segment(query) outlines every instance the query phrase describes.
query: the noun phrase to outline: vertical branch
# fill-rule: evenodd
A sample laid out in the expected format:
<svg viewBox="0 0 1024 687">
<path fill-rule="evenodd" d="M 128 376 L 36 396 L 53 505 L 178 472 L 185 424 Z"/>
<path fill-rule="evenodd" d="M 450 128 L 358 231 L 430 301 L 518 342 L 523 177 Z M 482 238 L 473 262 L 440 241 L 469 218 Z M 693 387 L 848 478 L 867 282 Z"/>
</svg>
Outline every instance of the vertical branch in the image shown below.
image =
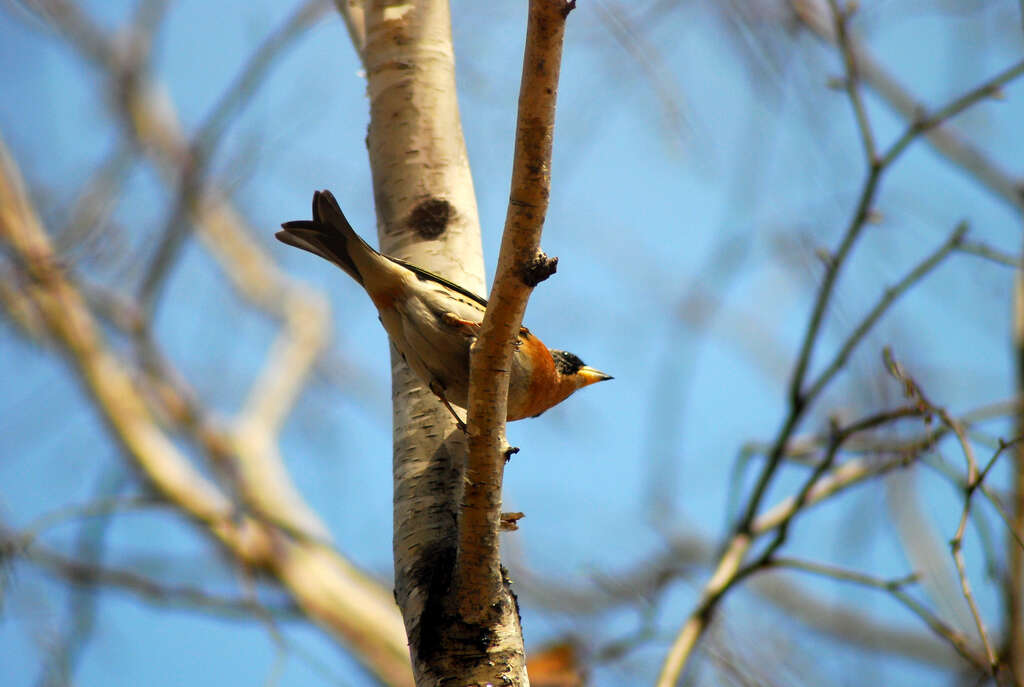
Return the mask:
<svg viewBox="0 0 1024 687">
<path fill-rule="evenodd" d="M 1010 669 L 1018 683 L 1024 682 L 1024 549 L 1016 538 L 1024 533 L 1024 443 L 1018 443 L 1014 446 L 1011 473 L 1010 496 L 1011 497 L 1009 531 L 1006 538 L 1007 558 L 1007 570 L 1005 584 L 1006 653 Z M 1018 395 L 1024 394 L 1024 271 L 1018 269 L 1014 286 L 1013 345 L 1016 368 L 1016 387 Z M 1015 417 L 1015 436 L 1024 436 L 1024 409 L 1018 408 Z"/>
<path fill-rule="evenodd" d="M 851 4 L 846 7 L 840 8 L 838 0 L 829 0 L 829 4 L 833 18 L 836 37 L 844 63 L 846 75 L 845 88 L 854 111 L 865 155 L 869 165 L 874 163 L 876 152 L 874 137 L 866 109 L 860 91 L 859 83 L 860 77 L 848 34 L 847 23 L 849 17 L 855 10 L 855 5 Z"/>
<path fill-rule="evenodd" d="M 550 171 L 557 90 L 565 21 L 574 4 L 563 0 L 530 0 L 518 115 L 510 198 L 494 284 L 478 338 L 471 352 L 469 408 L 469 455 L 459 527 L 459 551 L 454 583 L 460 611 L 468 619 L 482 621 L 502 591 L 498 538 L 503 468 L 508 449 L 505 440 L 505 423 L 512 352 L 532 288 L 553 272 L 556 261 L 546 257 L 539 248 L 550 192 Z"/>
</svg>

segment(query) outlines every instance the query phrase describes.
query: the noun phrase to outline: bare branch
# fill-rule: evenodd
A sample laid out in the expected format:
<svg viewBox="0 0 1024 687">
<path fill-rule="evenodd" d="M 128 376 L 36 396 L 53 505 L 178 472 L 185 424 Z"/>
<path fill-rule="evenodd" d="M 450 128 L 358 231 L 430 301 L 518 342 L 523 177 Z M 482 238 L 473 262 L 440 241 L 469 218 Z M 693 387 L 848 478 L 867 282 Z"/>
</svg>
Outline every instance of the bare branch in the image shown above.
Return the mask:
<svg viewBox="0 0 1024 687">
<path fill-rule="evenodd" d="M 504 432 L 512 351 L 535 280 L 524 277 L 530 265 L 549 260 L 540 251 L 540 240 L 550 192 L 550 173 L 557 87 L 566 17 L 575 3 L 559 0 L 534 0 L 530 1 L 509 206 L 494 282 L 478 338 L 472 347 L 468 417 L 469 449 L 459 527 L 459 556 L 455 568 L 454 587 L 462 615 L 474 623 L 489 615 L 495 599 L 503 588 L 498 543 L 501 508 L 501 487 L 507 447 Z"/>
<path fill-rule="evenodd" d="M 893 580 L 883 580 L 872 576 L 827 565 L 789 558 L 776 558 L 770 563 L 771 567 L 792 569 L 881 590 L 887 593 L 921 619 L 934 633 L 949 642 L 965 660 L 979 670 L 987 670 L 986 660 L 981 656 L 977 655 L 966 638 L 953 627 L 949 625 L 904 590 L 907 585 L 912 584 L 917 581 L 917 575 L 913 574 L 901 579 Z"/>
<path fill-rule="evenodd" d="M 1024 209 L 1024 182 L 1008 173 L 995 162 L 971 144 L 962 133 L 950 125 L 937 122 L 925 134 L 926 139 L 943 155 L 1017 210 Z M 928 108 L 898 82 L 878 63 L 864 46 L 849 38 L 849 45 L 860 77 L 909 122 L 917 121 Z M 826 42 L 835 43 L 836 38 L 833 24 L 821 9 L 819 3 L 805 0 L 790 0 L 793 11 L 805 25 Z"/>
<path fill-rule="evenodd" d="M 983 470 L 979 471 L 974 452 L 961 424 L 949 415 L 948 411 L 930 402 L 919 386 L 893 357 L 887 348 L 885 354 L 887 368 L 902 384 L 907 397 L 915 400 L 924 412 L 936 414 L 944 424 L 954 432 L 962 450 L 967 464 L 967 482 L 965 488 L 964 503 L 959 524 L 950 544 L 963 596 L 969 607 L 986 654 L 989 670 L 993 677 L 997 674 L 999 662 L 975 599 L 968 577 L 962 550 L 963 539 L 970 511 L 973 494 L 982 484 L 988 473 L 1005 450 L 1014 443 L 1002 443 Z"/>
<path fill-rule="evenodd" d="M 855 348 L 896 300 L 918 283 L 953 251 L 957 249 L 967 231 L 967 223 L 960 223 L 943 243 L 910 271 L 894 285 L 885 289 L 882 296 L 858 325 L 854 328 L 833 359 L 806 391 L 805 398 L 809 401 L 815 399 L 836 374 L 843 368 Z"/>
<path fill-rule="evenodd" d="M 770 563 L 772 554 L 784 543 L 789 523 L 807 507 L 871 476 L 905 465 L 907 459 L 903 457 L 885 462 L 858 460 L 848 462 L 827 474 L 841 446 L 852 436 L 888 423 L 921 415 L 917 407 L 904 407 L 871 415 L 844 427 L 834 428 L 824 458 L 796 495 L 784 500 L 751 523 L 746 529 L 735 532 L 718 561 L 711 577 L 702 590 L 700 599 L 677 635 L 662 666 L 656 687 L 670 687 L 676 683 L 697 642 L 708 626 L 715 610 L 726 593 L 743 579 Z M 745 564 L 746 557 L 758 536 L 774 531 L 777 536 L 757 559 Z"/>
<path fill-rule="evenodd" d="M 180 607 L 233 617 L 246 617 L 262 621 L 269 615 L 293 618 L 301 617 L 301 610 L 293 604 L 287 604 L 277 608 L 267 606 L 259 601 L 240 598 L 234 599 L 213 595 L 197 587 L 169 584 L 132 571 L 107 567 L 69 557 L 45 547 L 23 543 L 18 535 L 3 532 L 0 547 L 14 552 L 13 556 L 30 562 L 43 568 L 52 574 L 74 585 L 88 587 L 111 588 L 130 593 L 149 602 L 163 606 Z"/>
<path fill-rule="evenodd" d="M 963 240 L 957 248 L 958 252 L 973 255 L 995 263 L 1009 267 L 1020 269 L 1024 269 L 1024 261 L 1021 257 L 1000 251 L 979 241 L 967 240 Z"/>
<path fill-rule="evenodd" d="M 840 8 L 838 0 L 828 0 L 832 15 L 835 33 L 845 67 L 846 75 L 844 81 L 844 86 L 854 111 L 866 159 L 868 165 L 873 166 L 876 161 L 876 150 L 874 136 L 864 103 L 860 91 L 860 78 L 848 34 L 847 22 L 855 9 L 857 3 L 850 3 L 844 8 Z"/>
<path fill-rule="evenodd" d="M 27 199 L 12 160 L 0 146 L 0 205 L 8 210 L 0 215 L 0 239 L 17 256 L 31 283 L 28 290 L 53 338 L 60 344 L 111 427 L 120 444 L 162 495 L 200 523 L 243 564 L 272 571 L 311 618 L 328 628 L 355 650 L 356 655 L 388 684 L 409 684 L 408 654 L 405 636 L 390 594 L 335 553 L 311 541 L 295 540 L 256 517 L 240 513 L 231 499 L 195 469 L 162 430 L 127 368 L 109 351 L 83 298 L 59 267 L 47 237 Z M 305 517 L 304 505 L 279 483 L 283 475 L 274 472 L 266 454 L 253 451 L 236 465 L 247 468 L 238 475 L 245 495 L 261 505 L 259 509 L 287 522 Z"/>
<path fill-rule="evenodd" d="M 946 105 L 927 115 L 916 117 L 905 132 L 890 148 L 883 156 L 882 167 L 887 166 L 907 148 L 919 135 L 940 125 L 982 100 L 993 97 L 1000 92 L 1002 87 L 1024 73 L 1024 61 L 1023 59 L 970 91 L 954 99 Z"/>
</svg>

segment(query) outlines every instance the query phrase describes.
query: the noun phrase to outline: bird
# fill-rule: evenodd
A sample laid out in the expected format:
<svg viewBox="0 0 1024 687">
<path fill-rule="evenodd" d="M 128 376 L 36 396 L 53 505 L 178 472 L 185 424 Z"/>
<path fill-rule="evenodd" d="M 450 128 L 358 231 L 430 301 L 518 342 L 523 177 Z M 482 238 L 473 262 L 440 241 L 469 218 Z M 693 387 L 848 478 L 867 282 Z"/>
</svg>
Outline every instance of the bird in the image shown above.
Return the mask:
<svg viewBox="0 0 1024 687">
<path fill-rule="evenodd" d="M 451 405 L 467 409 L 469 393 L 470 349 L 479 332 L 487 304 L 484 298 L 436 274 L 398 258 L 380 253 L 363 240 L 350 225 L 333 194 L 327 190 L 313 192 L 312 219 L 284 222 L 275 237 L 286 244 L 320 256 L 342 269 L 367 292 L 393 345 L 414 374 L 440 399 L 455 418 L 459 428 L 465 431 L 465 424 Z M 519 330 L 512 358 L 507 405 L 507 421 L 539 416 L 583 387 L 614 378 L 585 364 L 577 355 L 561 350 L 550 350 L 525 326 Z"/>
</svg>

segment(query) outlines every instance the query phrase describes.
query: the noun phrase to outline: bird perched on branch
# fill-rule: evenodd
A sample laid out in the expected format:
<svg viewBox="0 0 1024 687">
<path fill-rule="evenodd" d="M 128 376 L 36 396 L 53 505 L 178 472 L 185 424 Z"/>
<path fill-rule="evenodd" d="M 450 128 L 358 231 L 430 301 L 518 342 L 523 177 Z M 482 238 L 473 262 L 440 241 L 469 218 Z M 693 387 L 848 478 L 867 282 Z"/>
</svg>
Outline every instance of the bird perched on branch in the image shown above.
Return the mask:
<svg viewBox="0 0 1024 687">
<path fill-rule="evenodd" d="M 313 219 L 287 222 L 275 236 L 282 242 L 315 254 L 339 266 L 364 288 L 379 312 L 380 320 L 398 352 L 413 371 L 442 401 L 455 417 L 460 427 L 465 426 L 450 405 L 466 408 L 468 403 L 470 367 L 470 347 L 479 331 L 487 303 L 482 297 L 426 270 L 399 259 L 381 254 L 360 238 L 349 224 L 332 194 L 327 190 L 314 192 L 312 207 Z M 612 377 L 584 364 L 577 356 L 564 351 L 550 350 L 524 326 L 520 331 L 513 354 L 507 408 L 507 421 L 538 415 L 564 400 L 578 389 Z"/>
</svg>

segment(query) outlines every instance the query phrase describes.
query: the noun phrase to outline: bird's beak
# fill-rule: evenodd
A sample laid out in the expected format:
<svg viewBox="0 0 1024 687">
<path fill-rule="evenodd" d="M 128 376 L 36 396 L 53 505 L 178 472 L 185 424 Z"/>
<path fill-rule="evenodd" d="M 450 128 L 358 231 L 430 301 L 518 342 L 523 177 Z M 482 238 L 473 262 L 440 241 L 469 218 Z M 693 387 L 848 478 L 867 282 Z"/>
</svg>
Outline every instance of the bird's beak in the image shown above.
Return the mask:
<svg viewBox="0 0 1024 687">
<path fill-rule="evenodd" d="M 583 386 L 589 385 L 594 383 L 613 379 L 613 377 L 589 366 L 582 366 L 577 372 L 578 375 L 583 378 L 584 382 Z"/>
</svg>

